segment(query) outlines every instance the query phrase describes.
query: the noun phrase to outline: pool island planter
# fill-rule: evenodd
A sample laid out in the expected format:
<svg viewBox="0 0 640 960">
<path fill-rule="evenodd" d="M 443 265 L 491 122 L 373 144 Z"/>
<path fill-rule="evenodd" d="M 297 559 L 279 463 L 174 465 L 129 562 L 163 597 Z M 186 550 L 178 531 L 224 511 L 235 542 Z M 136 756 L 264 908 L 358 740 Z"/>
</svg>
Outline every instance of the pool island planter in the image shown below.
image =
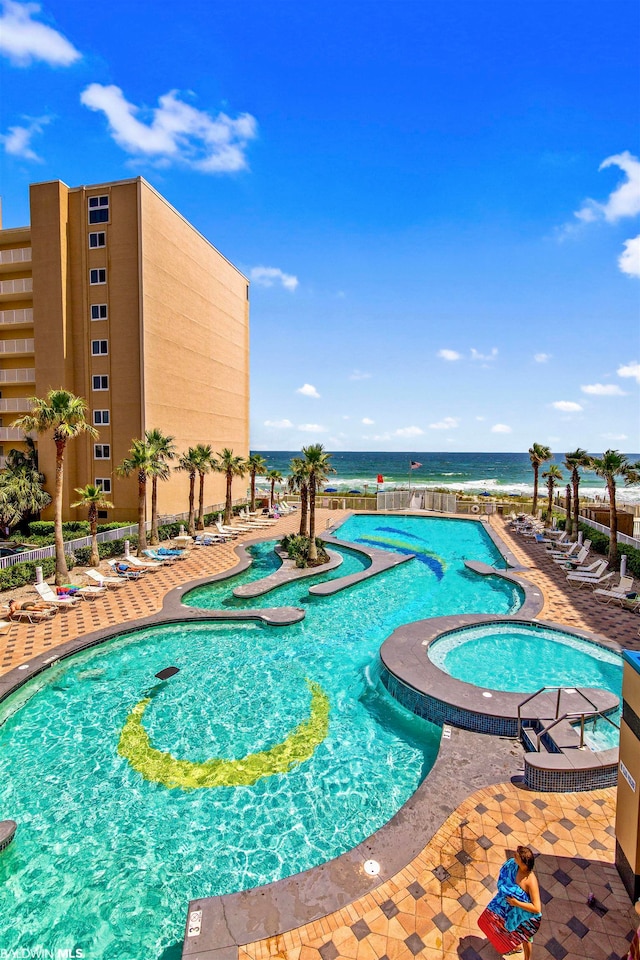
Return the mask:
<svg viewBox="0 0 640 960">
<path fill-rule="evenodd" d="M 561 631 L 619 654 L 618 646 L 605 638 L 546 621 L 474 615 L 463 615 L 419 621 L 400 627 L 387 638 L 380 649 L 381 681 L 394 699 L 418 716 L 441 725 L 446 723 L 479 733 L 514 739 L 520 738 L 519 707 L 530 692 L 508 692 L 479 687 L 452 677 L 434 664 L 428 657 L 428 647 L 443 636 L 458 629 L 480 625 L 505 624 L 546 628 Z M 617 782 L 618 748 L 593 752 L 589 747 L 579 748 L 579 734 L 565 720 L 561 729 L 565 743 L 560 753 L 525 753 L 525 783 L 529 788 L 545 792 L 576 792 L 614 786 Z M 553 720 L 556 714 L 557 693 L 550 691 L 528 702 L 520 711 L 521 718 L 529 722 Z M 589 688 L 589 695 L 599 709 L 607 713 L 616 711 L 620 700 L 611 691 Z M 564 711 L 576 712 L 567 689 L 562 691 Z"/>
</svg>

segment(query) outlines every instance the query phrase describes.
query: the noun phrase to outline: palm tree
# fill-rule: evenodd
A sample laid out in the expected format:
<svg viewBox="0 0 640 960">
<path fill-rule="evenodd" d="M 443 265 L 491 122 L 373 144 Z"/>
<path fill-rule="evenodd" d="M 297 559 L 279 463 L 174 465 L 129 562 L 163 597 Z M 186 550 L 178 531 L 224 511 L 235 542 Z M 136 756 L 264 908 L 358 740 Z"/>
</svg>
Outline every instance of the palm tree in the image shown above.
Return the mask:
<svg viewBox="0 0 640 960">
<path fill-rule="evenodd" d="M 213 469 L 215 469 L 215 458 L 212 450 L 211 445 L 197 444 L 195 448 L 192 448 L 195 455 L 196 468 L 199 478 L 199 501 L 198 514 L 196 526 L 196 530 L 204 530 L 204 491 L 205 475 Z"/>
<path fill-rule="evenodd" d="M 151 534 L 150 541 L 151 545 L 159 544 L 158 523 L 157 494 L 158 480 L 167 481 L 170 475 L 170 468 L 167 461 L 175 459 L 176 454 L 172 436 L 165 435 L 157 428 L 145 430 L 145 439 L 151 450 L 152 462 L 152 468 L 150 474 L 152 481 L 151 517 Z"/>
<path fill-rule="evenodd" d="M 567 514 L 567 526 L 569 534 L 574 536 L 577 540 L 579 524 L 579 492 L 580 476 L 579 469 L 588 467 L 590 463 L 590 458 L 586 450 L 579 448 L 575 450 L 565 454 L 564 467 L 570 471 L 571 477 L 573 508 L 573 519 Z"/>
<path fill-rule="evenodd" d="M 258 454 L 251 454 L 247 461 L 250 478 L 251 491 L 250 498 L 250 508 L 251 512 L 255 512 L 255 496 L 256 474 L 263 474 L 267 464 L 267 460 Z"/>
<path fill-rule="evenodd" d="M 27 451 L 21 451 L 14 448 L 7 454 L 5 467 L 0 473 L 0 521 L 2 528 L 15 526 L 26 518 L 38 516 L 43 509 L 51 503 L 51 496 L 43 489 L 44 477 L 39 471 L 37 454 L 33 440 L 26 437 Z"/>
<path fill-rule="evenodd" d="M 92 540 L 91 546 L 90 565 L 95 568 L 100 562 L 97 538 L 97 529 L 98 511 L 112 509 L 114 505 L 105 498 L 102 488 L 88 483 L 84 488 L 74 488 L 80 499 L 71 505 L 74 508 L 86 508 L 88 512 L 88 518 Z"/>
<path fill-rule="evenodd" d="M 243 477 L 247 472 L 248 468 L 247 461 L 241 457 L 234 455 L 233 449 L 225 448 L 215 456 L 218 458 L 213 468 L 216 471 L 225 474 L 226 480 L 226 488 L 224 522 L 227 525 L 231 523 L 232 511 L 232 484 L 234 477 Z"/>
<path fill-rule="evenodd" d="M 306 461 L 300 457 L 294 457 L 291 461 L 291 474 L 287 480 L 287 489 L 293 493 L 299 493 L 300 497 L 300 517 L 299 536 L 308 537 L 308 505 L 309 475 Z"/>
<path fill-rule="evenodd" d="M 195 481 L 200 460 L 199 452 L 196 448 L 190 447 L 186 452 L 180 456 L 177 469 L 188 473 L 190 482 L 189 491 L 189 506 L 188 533 L 191 537 L 195 535 Z"/>
<path fill-rule="evenodd" d="M 562 472 L 557 464 L 553 464 L 541 475 L 548 480 L 547 481 L 548 500 L 547 505 L 547 523 L 551 523 L 553 504 L 553 493 L 557 482 L 561 482 L 563 478 Z"/>
<path fill-rule="evenodd" d="M 118 475 L 126 477 L 133 473 L 137 473 L 138 485 L 138 556 L 147 548 L 145 520 L 146 496 L 147 479 L 152 473 L 154 465 L 154 456 L 150 445 L 144 440 L 134 438 L 129 454 L 116 469 Z"/>
<path fill-rule="evenodd" d="M 616 477 L 623 479 L 626 486 L 640 483 L 640 463 L 632 464 L 625 455 L 618 451 L 609 449 L 599 458 L 593 457 L 589 458 L 589 467 L 594 470 L 596 474 L 605 480 L 609 497 L 610 513 L 610 520 L 609 525 L 610 539 L 608 559 L 611 566 L 616 566 L 618 558 L 617 532 L 618 526 L 616 496 Z"/>
<path fill-rule="evenodd" d="M 270 481 L 270 505 L 273 510 L 274 504 L 274 494 L 276 481 L 279 484 L 283 479 L 283 475 L 278 469 L 272 469 L 266 474 L 266 478 Z"/>
<path fill-rule="evenodd" d="M 309 561 L 315 561 L 317 557 L 317 550 L 315 540 L 315 504 L 317 487 L 328 480 L 328 474 L 337 472 L 330 464 L 331 454 L 325 452 L 322 444 L 314 444 L 302 449 L 308 470 L 309 504 L 309 546 L 308 557 Z"/>
<path fill-rule="evenodd" d="M 86 420 L 86 400 L 62 389 L 49 391 L 45 398 L 30 397 L 31 412 L 15 420 L 12 426 L 28 434 L 34 432 L 41 434 L 52 432 L 56 450 L 56 462 L 54 508 L 55 512 L 54 517 L 56 564 L 55 581 L 57 585 L 62 585 L 68 578 L 68 570 L 65 557 L 62 527 L 62 513 L 65 451 L 68 441 L 74 439 L 84 432 L 95 438 L 99 433 Z"/>
<path fill-rule="evenodd" d="M 552 453 L 549 447 L 538 443 L 534 443 L 529 450 L 530 459 L 534 473 L 534 485 L 532 513 L 535 517 L 537 511 L 538 497 L 538 479 L 539 467 L 545 462 L 552 459 Z"/>
</svg>

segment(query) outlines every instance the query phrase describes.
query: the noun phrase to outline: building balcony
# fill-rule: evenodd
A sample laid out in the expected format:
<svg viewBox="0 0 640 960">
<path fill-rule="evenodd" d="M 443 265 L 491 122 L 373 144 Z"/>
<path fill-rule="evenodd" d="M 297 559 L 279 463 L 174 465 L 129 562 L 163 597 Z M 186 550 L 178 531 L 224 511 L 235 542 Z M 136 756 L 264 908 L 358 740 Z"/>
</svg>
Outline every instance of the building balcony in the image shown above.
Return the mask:
<svg viewBox="0 0 640 960">
<path fill-rule="evenodd" d="M 35 383 L 35 368 L 19 368 L 17 369 L 0 369 L 0 383 Z"/>
<path fill-rule="evenodd" d="M 7 301 L 13 299 L 24 299 L 32 294 L 33 283 L 31 277 L 25 278 L 18 278 L 3 280 L 0 281 L 0 301 Z"/>
<path fill-rule="evenodd" d="M 35 347 L 35 342 L 33 338 L 0 340 L 0 357 L 5 356 L 10 356 L 33 355 Z"/>
<path fill-rule="evenodd" d="M 7 250 L 0 250 L 0 272 L 9 270 L 20 264 L 30 264 L 32 260 L 32 251 L 31 247 L 21 247 Z"/>
<path fill-rule="evenodd" d="M 19 309 L 0 310 L 0 327 L 5 326 L 11 326 L 15 328 L 22 326 L 33 326 L 33 308 L 24 308 Z"/>
<path fill-rule="evenodd" d="M 5 413 L 28 413 L 31 409 L 31 405 L 28 398 L 24 397 L 17 398 L 4 398 L 0 399 L 0 414 Z"/>
<path fill-rule="evenodd" d="M 24 442 L 25 438 L 24 432 L 22 430 L 11 427 L 0 427 L 0 442 L 9 441 L 20 441 Z"/>
</svg>

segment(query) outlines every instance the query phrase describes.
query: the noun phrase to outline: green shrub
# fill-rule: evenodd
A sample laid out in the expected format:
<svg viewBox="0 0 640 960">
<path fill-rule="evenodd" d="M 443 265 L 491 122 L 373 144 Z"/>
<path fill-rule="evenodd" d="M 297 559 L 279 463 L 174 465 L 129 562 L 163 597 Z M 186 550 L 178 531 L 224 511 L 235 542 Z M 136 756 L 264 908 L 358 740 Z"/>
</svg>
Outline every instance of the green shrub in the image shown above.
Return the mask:
<svg viewBox="0 0 640 960">
<path fill-rule="evenodd" d="M 305 568 L 309 566 L 309 560 L 308 555 L 310 543 L 309 538 L 298 534 L 291 534 L 285 536 L 279 544 L 287 554 L 289 559 L 294 560 L 298 568 Z M 329 562 L 329 556 L 326 550 L 324 542 L 320 538 L 316 538 L 317 560 L 312 566 L 317 566 Z"/>
<path fill-rule="evenodd" d="M 596 553 L 608 556 L 610 539 L 606 534 L 591 527 L 585 523 L 580 523 L 579 528 L 585 539 L 591 539 L 591 549 Z M 635 577 L 640 577 L 640 550 L 630 545 L 625 544 L 618 541 L 618 554 L 619 558 L 624 553 L 627 557 L 627 572 Z"/>
<path fill-rule="evenodd" d="M 10 567 L 0 570 L 0 591 L 8 590 L 17 588 L 35 582 L 36 578 L 36 567 L 41 566 L 43 570 L 43 576 L 46 578 L 53 574 L 55 570 L 55 558 L 44 558 L 46 559 L 35 561 L 28 561 L 16 564 Z"/>
</svg>

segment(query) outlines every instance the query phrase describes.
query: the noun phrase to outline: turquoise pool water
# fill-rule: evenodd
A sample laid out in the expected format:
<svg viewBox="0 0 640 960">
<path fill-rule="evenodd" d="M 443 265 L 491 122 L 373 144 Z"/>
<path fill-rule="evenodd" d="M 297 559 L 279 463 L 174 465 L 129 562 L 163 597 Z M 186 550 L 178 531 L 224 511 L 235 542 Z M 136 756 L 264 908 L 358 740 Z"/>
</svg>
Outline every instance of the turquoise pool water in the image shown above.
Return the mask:
<svg viewBox="0 0 640 960">
<path fill-rule="evenodd" d="M 270 543 L 255 547 L 253 566 L 241 575 L 190 592 L 183 600 L 187 607 L 304 606 L 306 619 L 282 629 L 254 623 L 170 625 L 129 633 L 57 665 L 0 704 L 0 816 L 18 820 L 16 840 L 0 857 L 0 915 L 3 919 L 2 946 L 11 949 L 79 949 L 102 960 L 171 960 L 179 954 L 188 899 L 248 888 L 298 872 L 345 852 L 386 822 L 412 794 L 436 760 L 441 730 L 401 709 L 377 680 L 377 649 L 399 623 L 461 609 L 506 614 L 520 605 L 520 593 L 499 578 L 481 578 L 464 570 L 462 556 L 494 563 L 499 556 L 478 525 L 393 517 L 393 525 L 432 561 L 413 560 L 333 597 L 310 597 L 311 584 L 363 569 L 369 561 L 347 549 L 342 567 L 283 587 L 253 601 L 232 598 L 232 587 L 266 575 L 278 566 Z M 172 754 L 191 773 L 222 757 L 233 774 L 248 756 L 273 755 L 310 721 L 317 696 L 328 706 L 328 726 L 317 735 L 310 755 L 287 769 L 248 783 L 193 789 L 169 787 L 138 772 L 136 751 L 119 753 L 123 732 L 140 704 L 147 703 L 141 724 L 154 750 Z M 339 533 L 350 540 L 388 536 L 389 517 L 350 520 Z M 169 664 L 181 671 L 162 685 L 153 676 Z"/>
<path fill-rule="evenodd" d="M 515 692 L 532 692 L 544 686 L 559 686 L 608 689 L 621 698 L 622 684 L 622 659 L 620 655 L 567 632 L 533 625 L 503 623 L 466 628 L 448 633 L 429 646 L 428 655 L 434 664 L 458 679 L 491 689 Z M 587 741 L 592 748 L 598 750 L 616 746 L 618 742 L 618 731 L 605 720 L 599 719 L 587 728 Z M 610 718 L 619 724 L 621 715 L 619 711 Z M 576 711 L 582 708 L 578 702 Z"/>
</svg>

